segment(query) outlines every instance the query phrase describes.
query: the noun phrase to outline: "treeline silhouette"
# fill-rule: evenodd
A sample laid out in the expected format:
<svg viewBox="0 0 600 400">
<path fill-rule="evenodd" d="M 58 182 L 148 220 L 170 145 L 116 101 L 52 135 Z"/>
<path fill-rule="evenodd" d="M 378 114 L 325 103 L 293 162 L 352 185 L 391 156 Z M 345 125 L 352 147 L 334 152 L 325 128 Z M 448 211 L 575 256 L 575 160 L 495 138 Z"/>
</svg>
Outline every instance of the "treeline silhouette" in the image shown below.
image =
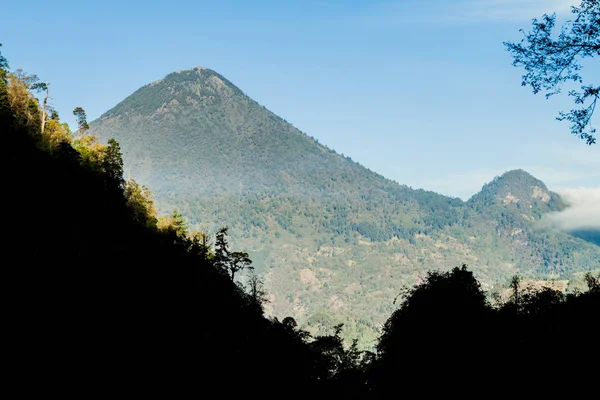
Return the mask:
<svg viewBox="0 0 600 400">
<path fill-rule="evenodd" d="M 110 393 L 123 385 L 156 394 L 159 387 L 170 393 L 193 386 L 201 393 L 240 393 L 265 386 L 293 388 L 297 394 L 328 391 L 334 376 L 346 369 L 358 350 L 345 350 L 339 333 L 311 339 L 290 317 L 281 321 L 264 318 L 261 302 L 265 295 L 256 276 L 247 290 L 234 282 L 234 273 L 251 264 L 246 254 L 229 250 L 225 228 L 218 233 L 212 246 L 208 237 L 200 232 L 189 233 L 179 212 L 159 220 L 146 189 L 131 181 L 125 181 L 118 142 L 112 141 L 105 147 L 86 134 L 87 124 L 84 110 L 77 108 L 78 131 L 73 133 L 60 121 L 57 111 L 42 108 L 34 93 L 38 78 L 23 72 L 9 73 L 3 60 L 0 79 L 0 126 L 3 146 L 2 169 L 6 234 L 3 238 L 5 281 L 11 294 L 10 321 L 11 343 L 20 343 L 12 368 L 15 376 L 48 389 L 86 393 L 91 389 Z"/>
<path fill-rule="evenodd" d="M 0 56 L 0 128 L 4 153 L 1 158 L 5 232 L 2 237 L 4 281 L 8 300 L 5 324 L 6 342 L 14 354 L 9 363 L 10 376 L 23 388 L 65 395 L 184 395 L 270 397 L 385 397 L 389 395 L 473 393 L 509 385 L 508 380 L 521 379 L 537 385 L 556 373 L 565 379 L 597 372 L 598 324 L 600 277 L 587 274 L 588 292 L 567 295 L 551 289 L 532 291 L 522 289 L 517 278 L 512 283 L 513 292 L 509 300 L 492 305 L 466 265 L 447 272 L 430 272 L 420 285 L 406 290 L 397 309 L 389 318 L 374 352 L 360 351 L 355 343 L 347 346 L 340 337 L 343 326 L 336 326 L 330 335 L 313 337 L 288 316 L 282 320 L 266 318 L 262 309 L 266 297 L 260 279 L 249 272 L 246 287 L 234 281 L 235 273 L 251 270 L 251 261 L 245 253 L 231 251 L 224 228 L 213 238 L 201 232 L 189 232 L 180 213 L 158 219 L 148 189 L 124 178 L 119 144 L 111 140 L 106 147 L 87 135 L 85 112 L 77 108 L 78 132 L 72 133 L 45 101 L 41 105 L 33 91 L 49 89 L 33 75 L 8 72 L 8 63 Z"/>
</svg>

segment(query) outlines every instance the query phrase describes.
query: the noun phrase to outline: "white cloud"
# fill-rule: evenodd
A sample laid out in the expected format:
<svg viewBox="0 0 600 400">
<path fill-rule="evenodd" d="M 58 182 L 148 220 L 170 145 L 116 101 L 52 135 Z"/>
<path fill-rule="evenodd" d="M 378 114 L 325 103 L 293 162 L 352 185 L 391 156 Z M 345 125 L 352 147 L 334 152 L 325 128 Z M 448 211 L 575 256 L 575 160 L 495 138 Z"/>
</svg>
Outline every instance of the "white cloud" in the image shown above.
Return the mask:
<svg viewBox="0 0 600 400">
<path fill-rule="evenodd" d="M 561 212 L 557 212 L 548 214 L 543 218 L 553 227 L 559 229 L 568 231 L 578 229 L 600 229 L 600 187 L 594 188 L 581 188 L 563 189 L 558 192 L 562 198 L 569 204 L 568 208 Z"/>
</svg>

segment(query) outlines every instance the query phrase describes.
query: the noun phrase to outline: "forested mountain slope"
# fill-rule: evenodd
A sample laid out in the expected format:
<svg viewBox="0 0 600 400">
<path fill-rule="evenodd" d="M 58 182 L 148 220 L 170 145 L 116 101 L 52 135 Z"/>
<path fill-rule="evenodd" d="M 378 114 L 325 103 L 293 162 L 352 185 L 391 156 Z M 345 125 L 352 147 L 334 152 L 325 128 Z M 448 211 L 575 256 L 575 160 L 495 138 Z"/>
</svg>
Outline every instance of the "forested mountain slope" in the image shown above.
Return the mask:
<svg viewBox="0 0 600 400">
<path fill-rule="evenodd" d="M 0 52 L 0 136 L 6 151 L 0 162 L 4 191 L 3 278 L 6 309 L 3 320 L 8 386 L 33 395 L 55 391 L 66 395 L 130 393 L 169 396 L 216 393 L 227 398 L 249 397 L 278 398 L 286 396 L 340 398 L 381 398 L 402 395 L 472 395 L 492 389 L 514 392 L 514 379 L 519 379 L 519 392 L 532 391 L 537 394 L 564 389 L 572 394 L 578 385 L 542 385 L 561 364 L 560 378 L 566 382 L 591 382 L 595 376 L 589 361 L 596 356 L 592 341 L 588 347 L 585 339 L 599 336 L 597 312 L 600 307 L 600 274 L 584 274 L 587 291 L 565 294 L 552 288 L 530 289 L 517 276 L 511 280 L 507 299 L 489 298 L 472 273 L 464 265 L 445 272 L 427 271 L 419 284 L 402 292 L 380 335 L 372 342 L 373 352 L 359 350 L 356 341 L 345 344 L 340 334 L 348 328 L 337 324 L 330 335 L 312 335 L 298 326 L 293 318 L 265 318 L 265 292 L 261 281 L 253 274 L 245 286 L 234 280 L 233 274 L 248 257 L 229 248 L 226 228 L 221 228 L 210 245 L 206 235 L 188 230 L 180 214 L 158 217 L 149 192 L 131 179 L 124 180 L 120 144 L 111 138 L 105 146 L 88 134 L 83 110 L 77 107 L 78 129 L 76 135 L 60 119 L 57 111 L 40 104 L 34 93 L 37 76 L 9 73 L 6 60 Z M 519 170 L 495 181 L 491 188 L 502 187 L 512 180 L 533 179 Z M 486 207 L 516 196 L 490 189 Z M 529 191 L 515 192 L 526 206 Z"/>
<path fill-rule="evenodd" d="M 219 392 L 222 396 L 246 395 L 250 387 L 259 387 L 267 398 L 276 397 L 265 388 L 264 375 L 306 397 L 314 393 L 361 392 L 364 382 L 340 384 L 337 374 L 346 368 L 355 369 L 361 355 L 349 348 L 347 355 L 339 335 L 312 337 L 297 329 L 294 319 L 268 319 L 263 315 L 260 281 L 252 288 L 239 287 L 226 272 L 230 251 L 226 242 L 208 247 L 200 237 L 191 235 L 179 219 L 157 218 L 150 199 L 133 180 L 124 180 L 119 144 L 113 140 L 105 147 L 84 132 L 86 124 L 81 122 L 78 134 L 72 133 L 55 112 L 49 113 L 39 103 L 32 90 L 33 75 L 11 75 L 0 52 L 0 135 L 5 152 L 0 162 L 3 186 L 4 232 L 1 239 L 3 290 L 7 301 L 3 318 L 8 382 L 22 392 L 34 395 L 53 391 L 78 397 L 85 393 L 128 393 L 170 396 Z M 341 365 L 341 360 L 352 354 L 354 362 Z"/>
<path fill-rule="evenodd" d="M 195 228 L 211 231 L 228 224 L 235 245 L 249 252 L 259 273 L 265 278 L 270 300 L 266 310 L 275 315 L 291 315 L 314 330 L 342 321 L 347 323 L 349 331 L 373 339 L 373 329 L 380 326 L 393 307 L 392 301 L 403 285 L 420 282 L 425 268 L 445 268 L 466 263 L 486 285 L 507 281 L 513 274 L 546 279 L 568 279 L 572 274 L 599 268 L 600 247 L 564 233 L 537 229 L 537 223 L 545 213 L 561 210 L 564 206 L 559 196 L 549 191 L 544 184 L 523 171 L 510 171 L 487 185 L 467 202 L 422 190 L 416 190 L 389 180 L 324 146 L 261 106 L 226 79 L 210 69 L 196 68 L 174 73 L 141 88 L 91 124 L 90 132 L 104 140 L 113 137 L 121 144 L 126 171 L 152 190 L 159 210 L 166 213 L 179 209 Z"/>
</svg>

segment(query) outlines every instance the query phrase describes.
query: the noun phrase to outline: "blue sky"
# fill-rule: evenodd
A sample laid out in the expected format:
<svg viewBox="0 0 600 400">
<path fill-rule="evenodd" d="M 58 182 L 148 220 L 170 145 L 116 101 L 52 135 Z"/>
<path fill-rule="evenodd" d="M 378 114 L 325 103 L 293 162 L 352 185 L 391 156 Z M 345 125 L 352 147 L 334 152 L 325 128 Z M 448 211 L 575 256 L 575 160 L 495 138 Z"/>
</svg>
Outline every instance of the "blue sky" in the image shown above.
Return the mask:
<svg viewBox="0 0 600 400">
<path fill-rule="evenodd" d="M 519 39 L 519 28 L 529 28 L 531 18 L 555 10 L 563 20 L 574 0 L 455 0 L 353 1 L 349 0 L 159 1 L 34 1 L 5 3 L 0 14 L 0 42 L 12 68 L 21 68 L 51 83 L 53 105 L 72 123 L 70 111 L 77 106 L 84 107 L 92 121 L 141 86 L 172 72 L 200 65 L 216 70 L 260 103 L 326 145 L 389 178 L 409 185 L 467 199 L 485 183 L 508 169 L 523 168 L 546 182 L 551 189 L 600 186 L 600 144 L 589 147 L 569 133 L 567 124 L 555 120 L 558 111 L 572 106 L 566 96 L 547 100 L 520 86 L 521 71 L 511 66 L 511 57 L 504 49 L 502 41 Z M 583 77 L 599 79 L 598 71 L 586 68 Z"/>
</svg>

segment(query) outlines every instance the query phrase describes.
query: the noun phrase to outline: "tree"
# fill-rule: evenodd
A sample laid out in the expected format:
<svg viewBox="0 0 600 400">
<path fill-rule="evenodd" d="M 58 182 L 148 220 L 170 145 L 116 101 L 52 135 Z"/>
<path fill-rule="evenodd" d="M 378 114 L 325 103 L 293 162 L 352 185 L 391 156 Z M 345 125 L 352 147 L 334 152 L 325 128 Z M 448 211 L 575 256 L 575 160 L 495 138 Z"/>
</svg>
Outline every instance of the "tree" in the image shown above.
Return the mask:
<svg viewBox="0 0 600 400">
<path fill-rule="evenodd" d="M 227 263 L 229 252 L 228 248 L 227 235 L 228 227 L 223 227 L 216 232 L 215 239 L 215 248 L 214 265 L 218 268 L 225 270 L 227 269 Z"/>
<path fill-rule="evenodd" d="M 68 124 L 60 122 L 58 118 L 49 118 L 45 123 L 44 131 L 43 132 L 45 140 L 48 146 L 48 151 L 52 151 L 56 150 L 61 142 L 66 142 L 70 143 L 72 138 L 70 130 Z"/>
<path fill-rule="evenodd" d="M 118 142 L 113 139 L 108 139 L 108 146 L 104 150 L 104 156 L 102 159 L 102 165 L 108 184 L 117 187 L 123 187 L 123 165 L 122 154 Z"/>
<path fill-rule="evenodd" d="M 215 248 L 215 254 L 214 263 L 217 267 L 226 270 L 232 281 L 234 281 L 236 273 L 245 269 L 253 270 L 252 263 L 247 252 L 230 252 L 228 247 L 227 236 L 228 227 L 223 227 L 216 233 Z"/>
<path fill-rule="evenodd" d="M 50 109 L 50 119 L 53 120 L 59 121 L 59 115 L 56 109 Z"/>
<path fill-rule="evenodd" d="M 264 282 L 252 271 L 247 282 L 248 291 L 252 299 L 255 304 L 260 305 L 269 301 L 267 297 L 267 293 L 264 289 Z"/>
<path fill-rule="evenodd" d="M 42 120 L 41 129 L 43 133 L 44 131 L 46 122 L 48 115 L 48 101 L 50 96 L 49 93 L 49 83 L 46 83 L 40 82 L 36 90 L 41 91 L 45 91 L 45 95 L 43 100 L 42 113 Z"/>
<path fill-rule="evenodd" d="M 194 231 L 190 236 L 190 244 L 189 251 L 200 256 L 202 260 L 208 260 L 211 255 L 211 244 L 209 235 L 204 231 Z"/>
<path fill-rule="evenodd" d="M 142 224 L 155 227 L 157 222 L 157 211 L 154 205 L 150 190 L 145 186 L 139 184 L 133 180 L 128 180 L 125 185 L 124 191 L 127 207 L 129 208 L 132 218 L 136 221 Z"/>
<path fill-rule="evenodd" d="M 26 88 L 30 91 L 39 93 L 41 92 L 45 92 L 41 114 L 41 132 L 44 132 L 45 126 L 47 120 L 48 114 L 47 109 L 48 111 L 49 89 L 49 83 L 44 82 L 40 80 L 36 74 L 28 74 L 21 69 L 17 69 L 14 73 L 20 81 L 22 81 Z"/>
<path fill-rule="evenodd" d="M 485 294 L 472 272 L 466 269 L 466 264 L 446 272 L 431 271 L 419 285 L 404 291 L 403 300 L 383 326 L 382 334 L 377 345 L 380 373 L 377 379 L 384 390 L 393 390 L 397 384 L 398 376 L 402 376 L 415 385 L 431 382 L 431 376 L 435 376 L 435 382 L 441 386 L 452 383 L 455 361 L 460 360 L 462 374 L 475 377 L 480 371 L 479 356 L 488 331 L 486 325 L 490 312 Z M 427 371 L 427 378 L 420 371 Z"/>
<path fill-rule="evenodd" d="M 83 136 L 83 135 L 89 128 L 89 126 L 87 122 L 87 117 L 85 112 L 84 109 L 80 107 L 76 107 L 73 112 L 76 118 L 78 126 L 78 130 L 77 132 L 79 137 Z"/>
<path fill-rule="evenodd" d="M 253 270 L 252 264 L 252 260 L 249 257 L 248 253 L 244 252 L 232 252 L 230 254 L 227 266 L 232 281 L 234 281 L 235 275 L 238 272 L 246 269 Z"/>
<path fill-rule="evenodd" d="M 522 86 L 531 86 L 534 94 L 545 92 L 546 98 L 561 93 L 563 83 L 572 82 L 581 85 L 579 90 L 569 90 L 568 95 L 574 98 L 574 103 L 579 107 L 567 112 L 559 112 L 558 121 L 566 120 L 570 122 L 571 133 L 585 140 L 589 146 L 596 142 L 594 135 L 596 131 L 591 122 L 600 93 L 600 86 L 584 84 L 580 72 L 582 68 L 581 60 L 600 55 L 600 0 L 582 0 L 581 5 L 572 9 L 575 19 L 566 22 L 557 37 L 553 39 L 553 33 L 556 21 L 556 14 L 545 15 L 539 20 L 534 18 L 531 31 L 526 33 L 522 30 L 524 37 L 519 43 L 505 42 L 506 49 L 512 54 L 514 67 L 524 67 L 526 73 L 523 75 Z"/>
<path fill-rule="evenodd" d="M 27 74 L 19 74 L 26 79 L 19 78 L 18 74 L 8 74 L 7 79 L 6 93 L 8 97 L 8 105 L 11 111 L 13 122 L 16 126 L 27 130 L 32 137 L 36 137 L 40 135 L 41 131 L 41 114 L 39 108 L 37 99 L 30 92 L 31 85 Z"/>
<path fill-rule="evenodd" d="M 8 92 L 7 87 L 7 77 L 9 65 L 7 60 L 0 51 L 0 126 L 3 132 L 8 130 L 8 125 L 10 124 L 11 114 L 11 110 Z M 0 42 L 0 48 L 2 45 Z"/>
<path fill-rule="evenodd" d="M 517 304 L 519 303 L 519 294 L 521 279 L 518 275 L 514 275 L 511 279 L 509 287 L 512 289 L 512 297 L 516 305 Z"/>
<path fill-rule="evenodd" d="M 599 276 L 594 276 L 591 272 L 587 272 L 584 278 L 588 287 L 589 291 L 594 292 L 600 292 L 600 274 L 597 275 Z"/>
<path fill-rule="evenodd" d="M 178 237 L 183 237 L 187 234 L 188 226 L 187 222 L 181 213 L 176 210 L 174 210 L 170 217 L 170 220 L 172 228 Z"/>
<path fill-rule="evenodd" d="M 8 60 L 1 54 L 1 50 L 0 53 L 0 77 L 4 78 L 9 68 Z M 2 43 L 0 43 L 0 47 L 2 47 Z"/>
</svg>

